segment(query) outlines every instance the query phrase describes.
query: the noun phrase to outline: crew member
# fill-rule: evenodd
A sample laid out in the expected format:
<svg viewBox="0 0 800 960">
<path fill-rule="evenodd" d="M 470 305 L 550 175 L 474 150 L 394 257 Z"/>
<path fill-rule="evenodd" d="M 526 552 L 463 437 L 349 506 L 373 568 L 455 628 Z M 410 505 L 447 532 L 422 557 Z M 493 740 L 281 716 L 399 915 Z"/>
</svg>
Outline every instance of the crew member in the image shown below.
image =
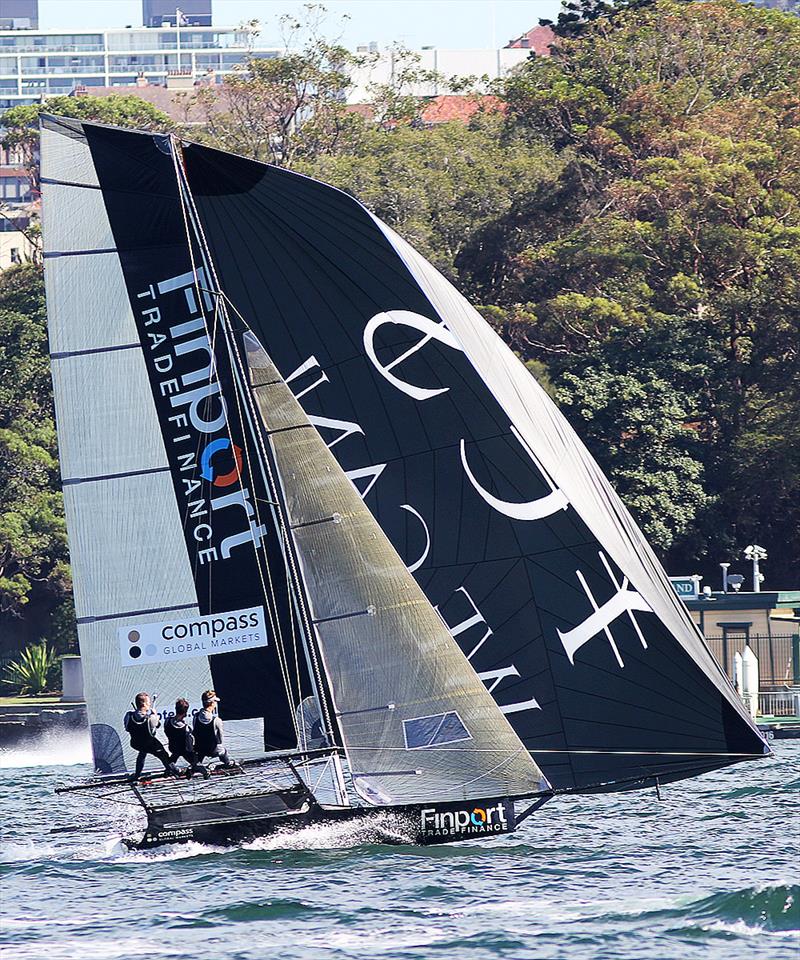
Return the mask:
<svg viewBox="0 0 800 960">
<path fill-rule="evenodd" d="M 141 776 L 147 755 L 151 754 L 161 761 L 167 773 L 178 774 L 178 768 L 171 761 L 163 745 L 156 735 L 156 730 L 160 727 L 161 721 L 157 713 L 153 710 L 150 696 L 146 693 L 140 692 L 134 697 L 134 709 L 126 713 L 123 721 L 125 729 L 129 735 L 131 747 L 138 751 L 134 774 L 132 780 L 136 780 Z"/>
<path fill-rule="evenodd" d="M 224 746 L 224 734 L 222 721 L 216 714 L 216 704 L 221 702 L 213 690 L 207 690 L 202 695 L 202 703 L 203 709 L 197 712 L 194 719 L 193 728 L 195 752 L 197 763 L 207 758 L 219 758 L 225 768 L 232 768 L 237 766 L 230 758 Z"/>
<path fill-rule="evenodd" d="M 164 725 L 170 751 L 170 760 L 173 764 L 180 758 L 185 759 L 190 766 L 190 776 L 196 772 L 200 772 L 206 779 L 210 776 L 209 771 L 197 761 L 194 745 L 193 733 L 187 718 L 189 703 L 185 698 L 178 698 L 175 704 L 175 714 L 167 718 Z"/>
</svg>

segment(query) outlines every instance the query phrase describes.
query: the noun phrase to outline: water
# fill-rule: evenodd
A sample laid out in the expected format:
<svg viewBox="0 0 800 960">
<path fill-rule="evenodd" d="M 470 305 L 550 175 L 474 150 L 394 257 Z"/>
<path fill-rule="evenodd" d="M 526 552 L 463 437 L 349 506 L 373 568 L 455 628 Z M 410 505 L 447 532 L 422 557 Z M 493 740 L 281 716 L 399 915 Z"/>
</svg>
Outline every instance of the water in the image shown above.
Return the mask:
<svg viewBox="0 0 800 960">
<path fill-rule="evenodd" d="M 314 828 L 286 840 L 266 840 L 227 850 L 196 845 L 166 847 L 146 853 L 125 852 L 118 839 L 131 826 L 130 815 L 52 795 L 58 781 L 88 774 L 86 743 L 73 741 L 0 756 L 0 806 L 3 842 L 0 863 L 3 956 L 7 960 L 113 960 L 140 956 L 162 958 L 212 957 L 228 960 L 483 960 L 488 958 L 582 960 L 694 960 L 798 960 L 800 949 L 800 741 L 775 741 L 776 757 L 667 787 L 661 804 L 652 793 L 554 800 L 511 837 L 432 848 L 362 846 L 352 829 Z M 49 833 L 79 822 L 85 825 L 76 832 Z M 75 766 L 52 766 L 55 758 Z"/>
</svg>

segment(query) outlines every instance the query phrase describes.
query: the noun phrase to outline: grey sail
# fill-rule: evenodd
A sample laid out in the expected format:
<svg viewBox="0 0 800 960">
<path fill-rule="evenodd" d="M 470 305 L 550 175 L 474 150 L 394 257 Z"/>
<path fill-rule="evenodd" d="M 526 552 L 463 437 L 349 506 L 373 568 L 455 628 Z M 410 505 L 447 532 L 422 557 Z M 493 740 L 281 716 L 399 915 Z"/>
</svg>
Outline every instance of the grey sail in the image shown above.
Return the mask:
<svg viewBox="0 0 800 960">
<path fill-rule="evenodd" d="M 134 755 L 119 733 L 122 716 L 136 690 L 161 693 L 204 689 L 212 684 L 208 658 L 127 666 L 120 654 L 118 631 L 125 626 L 198 613 L 198 602 L 170 478 L 167 455 L 158 425 L 143 356 L 119 258 L 88 143 L 79 124 L 65 121 L 43 124 L 41 146 L 45 272 L 52 371 L 76 613 L 95 763 L 101 772 L 123 772 Z"/>
<path fill-rule="evenodd" d="M 299 564 L 313 634 L 323 662 L 336 719 L 356 788 L 369 802 L 386 804 L 534 794 L 549 787 L 538 767 L 469 664 L 437 614 L 257 340 L 245 334 L 250 377 L 285 507 L 290 543 Z"/>
</svg>

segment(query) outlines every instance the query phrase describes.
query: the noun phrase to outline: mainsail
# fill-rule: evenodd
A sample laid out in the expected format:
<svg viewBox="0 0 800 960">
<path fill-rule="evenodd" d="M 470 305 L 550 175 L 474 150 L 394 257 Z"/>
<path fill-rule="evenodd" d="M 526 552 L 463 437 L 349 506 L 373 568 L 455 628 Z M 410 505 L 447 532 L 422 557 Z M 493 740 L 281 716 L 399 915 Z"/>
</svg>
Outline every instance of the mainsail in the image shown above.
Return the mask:
<svg viewBox="0 0 800 960">
<path fill-rule="evenodd" d="M 121 717 L 137 690 L 158 694 L 161 709 L 182 695 L 198 706 L 201 691 L 213 686 L 222 699 L 227 720 L 251 720 L 249 748 L 296 745 L 295 708 L 306 691 L 304 667 L 291 640 L 294 631 L 279 538 L 265 515 L 267 499 L 258 472 L 249 468 L 248 429 L 234 403 L 228 354 L 209 339 L 214 303 L 203 288 L 183 221 L 176 175 L 159 180 L 145 163 L 133 180 L 127 167 L 118 172 L 114 157 L 134 146 L 170 159 L 168 139 L 133 138 L 109 129 L 95 129 L 90 143 L 80 122 L 47 118 L 42 123 L 42 170 L 46 283 L 54 390 L 77 619 L 96 766 L 103 772 L 120 772 L 129 766 L 128 746 L 120 740 Z M 131 196 L 136 197 L 135 217 L 125 217 L 125 206 Z"/>
<path fill-rule="evenodd" d="M 613 789 L 662 782 L 764 754 L 765 744 L 697 632 L 640 532 L 569 425 L 529 374 L 468 303 L 424 259 L 348 195 L 308 178 L 192 144 L 183 147 L 186 178 L 220 286 L 266 351 L 319 433 L 518 735 L 555 787 L 567 790 Z M 137 505 L 158 497 L 159 523 L 172 550 L 152 604 L 197 603 L 199 611 L 219 610 L 177 506 L 181 477 L 166 434 L 153 440 L 154 410 L 174 405 L 145 349 L 148 330 L 128 313 L 146 289 L 185 276 L 193 266 L 174 158 L 164 138 L 60 121 L 47 121 L 54 167 L 45 172 L 46 204 L 68 223 L 91 219 L 93 235 L 49 238 L 48 284 L 64 283 L 81 310 L 75 284 L 83 282 L 91 303 L 90 271 L 105 269 L 99 319 L 90 318 L 80 330 L 97 333 L 91 344 L 58 348 L 92 356 L 87 376 L 117 398 L 106 362 L 121 347 L 140 368 L 117 374 L 140 417 L 114 441 L 124 454 L 76 477 L 116 477 L 136 491 Z M 81 402 L 89 402 L 92 430 L 102 433 L 103 401 L 60 397 L 58 418 L 79 421 Z M 78 582 L 90 580 L 83 544 L 96 541 L 85 522 L 72 544 Z M 82 277 L 60 281 L 51 266 L 66 255 L 88 265 Z M 206 286 L 196 282 L 163 291 L 182 307 L 191 289 L 201 311 Z M 247 608 L 257 567 L 242 572 L 236 602 Z M 248 425 L 233 417 L 231 445 L 243 447 Z M 108 586 L 92 587 L 93 608 L 109 609 Z M 131 586 L 124 604 L 137 604 L 151 572 Z M 117 544 L 121 568 L 136 562 L 139 552 Z M 250 537 L 265 554 L 271 540 L 256 525 Z M 143 467 L 146 432 L 158 455 Z M 220 394 L 231 370 L 217 357 Z M 186 314 L 168 319 L 174 327 L 194 321 Z M 92 496 L 90 483 L 76 487 L 81 496 Z M 143 372 L 150 380 L 150 392 L 140 390 Z M 209 391 L 199 380 L 182 386 Z M 280 663 L 265 673 L 275 681 Z"/>
</svg>

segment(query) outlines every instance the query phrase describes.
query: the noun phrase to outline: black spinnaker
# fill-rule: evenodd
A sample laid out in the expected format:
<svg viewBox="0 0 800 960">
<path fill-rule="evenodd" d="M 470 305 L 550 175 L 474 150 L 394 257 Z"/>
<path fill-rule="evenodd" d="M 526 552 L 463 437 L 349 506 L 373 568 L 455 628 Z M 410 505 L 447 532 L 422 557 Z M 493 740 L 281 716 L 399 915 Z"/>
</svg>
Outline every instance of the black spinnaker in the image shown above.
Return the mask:
<svg viewBox="0 0 800 960">
<path fill-rule="evenodd" d="M 298 398 L 535 758 L 556 789 L 622 788 L 678 778 L 764 754 L 766 746 L 672 590 L 656 558 L 572 429 L 490 328 L 436 271 L 350 196 L 309 178 L 192 144 L 185 149 L 188 178 L 224 290 L 269 351 Z"/>
<path fill-rule="evenodd" d="M 220 285 L 239 320 L 254 331 L 306 412 L 552 785 L 561 790 L 623 789 L 688 776 L 765 753 L 765 744 L 683 609 L 649 547 L 571 428 L 528 373 L 467 302 L 410 247 L 348 195 L 308 178 L 189 143 L 182 148 L 187 180 Z M 148 284 L 180 276 L 189 269 L 173 159 L 160 137 L 111 130 L 81 125 L 133 305 Z M 179 463 L 170 462 L 175 494 L 179 496 Z M 214 607 L 202 591 L 194 565 L 197 599 Z M 244 590 L 245 573 L 230 590 Z M 150 370 L 152 390 L 162 388 Z"/>
</svg>

